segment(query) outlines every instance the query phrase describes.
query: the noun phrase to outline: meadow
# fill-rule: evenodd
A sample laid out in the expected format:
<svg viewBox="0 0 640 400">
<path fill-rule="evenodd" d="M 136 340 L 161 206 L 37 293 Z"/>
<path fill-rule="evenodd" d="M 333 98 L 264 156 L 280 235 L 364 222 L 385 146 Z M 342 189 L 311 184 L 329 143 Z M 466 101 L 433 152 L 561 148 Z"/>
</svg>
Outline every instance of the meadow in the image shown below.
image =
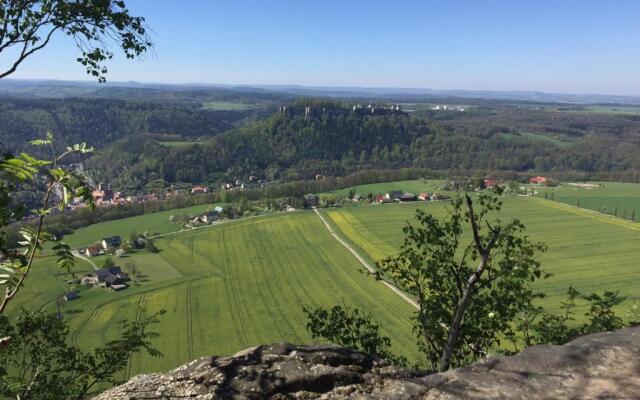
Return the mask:
<svg viewBox="0 0 640 400">
<path fill-rule="evenodd" d="M 254 106 L 244 103 L 238 102 L 216 101 L 212 101 L 210 102 L 206 102 L 202 103 L 202 107 L 209 110 L 222 111 L 238 111 L 247 110 L 253 108 Z"/>
<path fill-rule="evenodd" d="M 385 287 L 360 271 L 362 267 L 355 258 L 330 235 L 317 216 L 310 212 L 294 212 L 235 221 L 195 231 L 180 233 L 156 240 L 160 253 L 150 254 L 143 251 L 126 258 L 113 258 L 119 265 L 134 261 L 142 273 L 142 281 L 121 292 L 112 292 L 106 289 L 94 288 L 81 292 L 78 300 L 64 304 L 62 311 L 71 327 L 73 341 L 85 348 L 102 344 L 118 335 L 120 320 L 137 317 L 139 305 L 143 305 L 151 312 L 164 308 L 167 312 L 155 328 L 161 335 L 156 344 L 165 357 L 154 359 L 144 355 L 135 355 L 126 376 L 146 371 L 164 371 L 200 356 L 218 354 L 230 354 L 253 345 L 276 342 L 308 343 L 313 341 L 305 326 L 306 319 L 301 306 L 332 306 L 339 302 L 368 309 L 384 327 L 384 333 L 392 337 L 395 351 L 419 362 L 411 330 L 412 307 Z M 45 256 L 37 266 L 33 277 L 25 288 L 24 296 L 13 305 L 13 311 L 22 306 L 55 310 L 55 297 L 64 294 L 67 275 L 59 276 L 53 259 Z M 90 266 L 81 261 L 77 272 L 90 270 Z"/>
<path fill-rule="evenodd" d="M 555 202 L 536 198 L 505 197 L 500 219 L 519 218 L 524 224 L 531 239 L 547 243 L 548 249 L 540 258 L 544 270 L 553 276 L 536 283 L 536 288 L 548 295 L 541 304 L 551 311 L 556 310 L 569 285 L 587 293 L 606 290 L 619 290 L 621 294 L 640 299 L 640 260 L 640 224 L 579 209 Z M 413 223 L 416 208 L 443 218 L 447 212 L 447 202 L 417 202 L 411 203 L 348 207 L 323 211 L 348 240 L 373 262 L 397 252 L 403 238 L 402 227 L 407 223 Z"/>
<path fill-rule="evenodd" d="M 127 218 L 103 222 L 78 229 L 72 234 L 64 236 L 64 241 L 73 248 L 77 248 L 90 245 L 100 240 L 105 237 L 117 235 L 124 239 L 128 238 L 131 232 L 143 233 L 147 232 L 151 235 L 164 234 L 181 230 L 183 225 L 170 222 L 169 219 L 171 215 L 178 216 L 203 213 L 214 208 L 214 204 L 205 204 L 184 208 L 164 211 Z"/>
<path fill-rule="evenodd" d="M 605 213 L 628 219 L 640 220 L 640 184 L 612 182 L 583 182 L 579 183 L 564 183 L 559 187 L 555 188 L 541 187 L 536 187 L 537 196 L 542 198 L 546 197 L 555 201 L 575 206 Z"/>
<path fill-rule="evenodd" d="M 141 273 L 140 280 L 121 293 L 99 288 L 81 290 L 79 299 L 62 305 L 62 313 L 71 326 L 72 341 L 87 349 L 118 337 L 120 320 L 139 317 L 140 305 L 153 312 L 164 308 L 167 312 L 154 328 L 162 334 L 155 343 L 165 356 L 155 359 L 139 354 L 133 357 L 124 378 L 145 371 L 165 371 L 200 356 L 232 353 L 253 345 L 283 341 L 306 343 L 314 341 L 305 327 L 306 319 L 301 306 L 331 306 L 341 302 L 366 309 L 392 339 L 394 350 L 414 361 L 420 361 L 411 329 L 412 308 L 397 295 L 361 271 L 362 265 L 331 235 L 313 211 L 298 211 L 237 220 L 196 230 L 179 232 L 180 226 L 169 223 L 169 216 L 202 211 L 210 207 L 206 205 L 107 222 L 80 229 L 65 239 L 74 246 L 88 245 L 104 236 L 116 234 L 126 237 L 133 230 L 172 234 L 156 239 L 160 252 L 154 255 L 143 250 L 113 261 L 124 267 L 132 261 Z M 640 268 L 638 257 L 640 246 L 640 224 L 541 198 L 506 196 L 501 219 L 520 218 L 532 239 L 545 242 L 550 249 L 540 257 L 544 270 L 554 275 L 535 284 L 548 295 L 541 304 L 555 311 L 569 285 L 586 292 L 618 289 L 622 295 L 639 297 Z M 445 216 L 448 201 L 354 206 L 320 210 L 331 224 L 363 256 L 372 262 L 397 252 L 402 240 L 401 226 L 412 220 L 417 207 L 440 217 Z M 66 292 L 71 274 L 59 270 L 53 258 L 45 255 L 39 259 L 23 290 L 11 306 L 12 313 L 21 308 L 56 310 L 56 299 Z M 361 194 L 399 190 L 416 192 L 436 190 L 443 182 L 418 180 L 358 186 L 352 189 Z M 94 267 L 79 259 L 74 272 L 77 276 L 91 271 Z M 105 260 L 103 256 L 91 259 L 99 265 Z M 334 193 L 341 196 L 349 192 L 348 188 Z"/>
</svg>

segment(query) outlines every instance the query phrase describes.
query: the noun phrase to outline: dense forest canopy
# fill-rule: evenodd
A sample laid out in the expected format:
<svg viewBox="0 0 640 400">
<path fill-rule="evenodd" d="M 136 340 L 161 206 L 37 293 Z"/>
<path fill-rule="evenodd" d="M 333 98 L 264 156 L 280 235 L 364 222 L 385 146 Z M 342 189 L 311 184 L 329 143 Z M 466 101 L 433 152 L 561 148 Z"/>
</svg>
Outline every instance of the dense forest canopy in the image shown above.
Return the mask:
<svg viewBox="0 0 640 400">
<path fill-rule="evenodd" d="M 640 161 L 636 155 L 640 149 L 640 120 L 639 116 L 537 110 L 508 106 L 479 107 L 471 111 L 446 114 L 437 112 L 372 115 L 352 111 L 352 104 L 316 102 L 312 105 L 316 111 L 306 115 L 298 105 L 298 112 L 278 112 L 266 119 L 254 122 L 213 137 L 205 143 L 181 148 L 168 148 L 147 136 L 128 137 L 106 148 L 86 163 L 103 180 L 128 189 L 140 189 L 151 180 L 157 179 L 169 182 L 213 183 L 252 174 L 272 179 L 310 179 L 316 174 L 343 175 L 360 169 L 416 167 L 445 171 L 483 170 L 490 172 L 578 172 L 593 178 L 602 177 L 630 180 L 639 180 Z"/>
<path fill-rule="evenodd" d="M 201 107 L 197 108 L 179 104 L 169 103 L 107 99 L 68 98 L 64 99 L 0 99 L 0 144 L 3 148 L 14 151 L 23 150 L 28 147 L 28 141 L 40 137 L 47 131 L 54 132 L 60 143 L 88 142 L 100 149 L 122 138 L 145 134 L 165 135 L 189 138 L 208 137 L 232 129 L 239 123 L 265 112 L 261 109 L 233 110 L 212 110 Z"/>
<path fill-rule="evenodd" d="M 172 91 L 156 88 L 107 87 L 94 89 L 68 87 L 77 97 L 35 98 L 26 87 L 29 96 L 0 98 L 0 144 L 4 150 L 23 151 L 28 141 L 51 130 L 62 143 L 86 142 L 97 147 L 98 152 L 84 163 L 94 180 L 111 183 L 113 187 L 131 192 L 152 190 L 178 182 L 214 184 L 227 180 L 255 175 L 265 179 L 287 181 L 313 178 L 316 174 L 339 176 L 365 169 L 416 167 L 440 171 L 444 174 L 463 174 L 470 171 L 497 174 L 544 172 L 559 175 L 572 173 L 579 177 L 640 181 L 640 112 L 591 112 L 586 105 L 561 105 L 470 99 L 462 104 L 464 112 L 433 110 L 436 103 L 400 102 L 404 111 L 390 112 L 391 102 L 372 103 L 370 99 L 334 100 L 293 99 L 266 91 L 185 89 Z M 109 93 L 108 98 L 98 98 L 99 94 Z M 370 113 L 369 104 L 378 111 Z"/>
</svg>

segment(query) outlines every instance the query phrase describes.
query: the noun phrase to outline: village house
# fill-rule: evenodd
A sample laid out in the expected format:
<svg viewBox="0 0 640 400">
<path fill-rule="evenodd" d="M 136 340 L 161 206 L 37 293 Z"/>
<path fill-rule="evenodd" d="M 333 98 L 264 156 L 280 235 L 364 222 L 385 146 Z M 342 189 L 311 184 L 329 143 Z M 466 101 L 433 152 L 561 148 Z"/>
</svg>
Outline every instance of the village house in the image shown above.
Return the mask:
<svg viewBox="0 0 640 400">
<path fill-rule="evenodd" d="M 355 194 L 352 199 L 353 202 L 356 202 L 360 201 L 362 197 L 358 194 Z"/>
<path fill-rule="evenodd" d="M 201 221 L 207 223 L 211 223 L 216 221 L 219 220 L 219 213 L 214 210 L 206 213 L 201 216 Z"/>
<path fill-rule="evenodd" d="M 86 248 L 85 251 L 86 256 L 90 257 L 94 257 L 99 255 L 102 249 L 100 246 L 96 245 L 93 245 Z"/>
<path fill-rule="evenodd" d="M 401 202 L 409 202 L 414 201 L 416 200 L 416 196 L 414 194 L 407 192 L 404 193 L 398 197 L 398 200 Z"/>
<path fill-rule="evenodd" d="M 535 184 L 540 185 L 546 183 L 547 179 L 546 177 L 540 176 L 537 176 L 530 178 L 529 181 L 531 184 Z"/>
<path fill-rule="evenodd" d="M 96 204 L 102 203 L 109 202 L 113 199 L 115 195 L 109 184 L 106 186 L 100 183 L 97 189 L 92 192 L 93 198 Z"/>
<path fill-rule="evenodd" d="M 422 201 L 426 201 L 430 200 L 430 194 L 427 192 L 422 192 L 418 195 L 418 199 Z"/>
<path fill-rule="evenodd" d="M 488 178 L 485 179 L 484 180 L 484 184 L 485 188 L 490 189 L 491 189 L 497 186 L 498 184 L 498 183 L 496 179 Z"/>
<path fill-rule="evenodd" d="M 120 236 L 113 236 L 111 237 L 103 238 L 101 242 L 102 247 L 106 250 L 117 248 L 121 245 L 121 240 Z"/>
<path fill-rule="evenodd" d="M 204 186 L 197 185 L 193 187 L 192 186 L 191 193 L 194 194 L 198 194 L 207 193 L 209 192 L 209 188 Z"/>
<path fill-rule="evenodd" d="M 82 285 L 95 286 L 99 284 L 97 277 L 97 276 L 89 274 L 81 278 L 80 282 Z"/>
<path fill-rule="evenodd" d="M 63 296 L 64 300 L 68 302 L 71 301 L 75 300 L 79 297 L 76 291 L 70 291 Z"/>
<path fill-rule="evenodd" d="M 377 194 L 376 196 L 375 194 L 374 201 L 377 203 L 390 203 L 394 200 L 392 200 L 386 197 L 386 195 L 381 194 Z"/>
<path fill-rule="evenodd" d="M 403 194 L 405 194 L 401 191 L 399 191 L 395 190 L 397 191 L 392 191 L 388 192 L 385 194 L 385 198 L 388 200 L 394 201 L 398 201 Z"/>
<path fill-rule="evenodd" d="M 107 287 L 111 287 L 115 285 L 123 285 L 130 280 L 129 275 L 121 271 L 121 268 L 117 266 L 107 268 L 103 268 L 95 271 L 95 275 L 99 284 L 103 284 Z M 119 290 L 121 289 L 115 288 L 113 290 Z"/>
</svg>

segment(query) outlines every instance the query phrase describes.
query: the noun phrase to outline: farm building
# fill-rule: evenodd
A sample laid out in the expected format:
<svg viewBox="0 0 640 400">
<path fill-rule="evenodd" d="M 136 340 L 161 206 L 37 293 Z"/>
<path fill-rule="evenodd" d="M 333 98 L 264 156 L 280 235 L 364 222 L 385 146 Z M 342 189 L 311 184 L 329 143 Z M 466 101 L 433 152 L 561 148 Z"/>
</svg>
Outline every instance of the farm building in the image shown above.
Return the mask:
<svg viewBox="0 0 640 400">
<path fill-rule="evenodd" d="M 542 176 L 537 176 L 530 178 L 529 181 L 532 184 L 539 184 L 537 185 L 544 184 L 547 180 L 547 178 Z"/>
<path fill-rule="evenodd" d="M 197 186 L 192 187 L 191 192 L 193 194 L 209 193 L 209 188 L 204 186 L 197 185 Z"/>
<path fill-rule="evenodd" d="M 400 198 L 404 193 L 401 191 L 390 191 L 385 194 L 385 197 L 387 200 L 398 201 Z"/>
<path fill-rule="evenodd" d="M 429 193 L 427 192 L 421 192 L 418 196 L 418 200 L 425 201 L 431 200 L 430 199 L 431 197 Z"/>
<path fill-rule="evenodd" d="M 357 202 L 361 200 L 361 196 L 359 194 L 355 194 L 352 199 L 353 202 Z"/>
<path fill-rule="evenodd" d="M 393 201 L 385 196 L 386 195 L 379 194 L 374 197 L 374 201 L 377 203 L 389 203 Z"/>
<path fill-rule="evenodd" d="M 97 276 L 93 275 L 87 275 L 83 277 L 82 277 L 80 282 L 82 283 L 80 284 L 92 286 L 98 285 L 98 280 Z"/>
<path fill-rule="evenodd" d="M 115 285 L 121 285 L 126 282 L 131 281 L 127 273 L 122 272 L 120 267 L 115 266 L 113 267 L 100 269 L 95 271 L 95 275 L 99 284 L 104 284 L 108 287 Z"/>
<path fill-rule="evenodd" d="M 407 192 L 406 192 L 399 196 L 398 200 L 401 202 L 409 202 L 414 201 L 416 200 L 416 196 L 414 194 Z"/>
<path fill-rule="evenodd" d="M 103 238 L 101 242 L 102 246 L 105 250 L 113 249 L 119 247 L 121 244 L 121 240 L 120 236 L 113 236 L 111 237 Z"/>
<path fill-rule="evenodd" d="M 79 298 L 78 293 L 74 291 L 70 291 L 64 295 L 64 300 L 68 302 L 76 299 Z"/>
<path fill-rule="evenodd" d="M 109 286 L 112 291 L 120 291 L 127 288 L 128 286 L 124 284 L 114 284 L 110 286 Z"/>
<path fill-rule="evenodd" d="M 207 223 L 211 223 L 218 220 L 219 218 L 219 213 L 215 211 L 211 211 L 202 215 L 200 219 L 203 222 Z"/>
<path fill-rule="evenodd" d="M 490 189 L 495 187 L 499 184 L 498 183 L 496 179 L 488 178 L 485 179 L 484 180 L 484 187 Z"/>
<path fill-rule="evenodd" d="M 99 255 L 102 249 L 103 248 L 97 245 L 93 245 L 88 247 L 85 250 L 85 254 L 89 257 L 94 257 Z"/>
</svg>

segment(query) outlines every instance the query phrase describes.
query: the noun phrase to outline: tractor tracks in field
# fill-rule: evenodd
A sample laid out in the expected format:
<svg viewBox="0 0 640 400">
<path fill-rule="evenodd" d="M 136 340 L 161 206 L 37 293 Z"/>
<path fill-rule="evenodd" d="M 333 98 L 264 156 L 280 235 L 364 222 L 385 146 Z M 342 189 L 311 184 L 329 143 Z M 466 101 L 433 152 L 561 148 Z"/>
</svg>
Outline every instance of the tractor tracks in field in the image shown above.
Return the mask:
<svg viewBox="0 0 640 400">
<path fill-rule="evenodd" d="M 354 248 L 339 236 L 318 210 L 316 207 L 314 211 L 332 236 L 344 247 L 355 256 L 355 257 L 364 268 L 372 274 L 377 271 L 361 256 L 356 252 Z M 405 293 L 395 286 L 385 280 L 381 280 L 380 282 L 395 293 L 414 308 L 419 310 L 419 306 L 416 301 L 411 298 Z"/>
<path fill-rule="evenodd" d="M 225 267 L 225 277 L 226 285 L 228 285 L 230 295 L 232 299 L 235 309 L 235 313 L 236 319 L 240 328 L 238 335 L 240 341 L 243 346 L 248 346 L 248 341 L 246 325 L 240 307 L 240 302 L 238 298 L 236 285 L 234 281 L 231 263 L 229 257 L 229 251 L 226 237 L 226 233 L 223 229 L 222 236 L 222 242 L 224 251 Z"/>
<path fill-rule="evenodd" d="M 192 284 L 191 282 L 187 284 L 186 289 L 187 293 L 186 297 L 187 311 L 186 309 L 187 327 L 187 340 L 189 359 L 194 359 L 193 328 L 193 322 L 192 299 Z"/>
<path fill-rule="evenodd" d="M 139 321 L 143 314 L 144 304 L 146 300 L 146 294 L 145 296 L 144 294 L 140 296 L 137 306 L 136 310 L 135 321 Z M 127 365 L 125 370 L 124 379 L 127 380 L 131 377 L 132 365 L 133 363 L 132 358 L 132 354 L 130 354 L 128 359 L 127 361 Z"/>
</svg>

